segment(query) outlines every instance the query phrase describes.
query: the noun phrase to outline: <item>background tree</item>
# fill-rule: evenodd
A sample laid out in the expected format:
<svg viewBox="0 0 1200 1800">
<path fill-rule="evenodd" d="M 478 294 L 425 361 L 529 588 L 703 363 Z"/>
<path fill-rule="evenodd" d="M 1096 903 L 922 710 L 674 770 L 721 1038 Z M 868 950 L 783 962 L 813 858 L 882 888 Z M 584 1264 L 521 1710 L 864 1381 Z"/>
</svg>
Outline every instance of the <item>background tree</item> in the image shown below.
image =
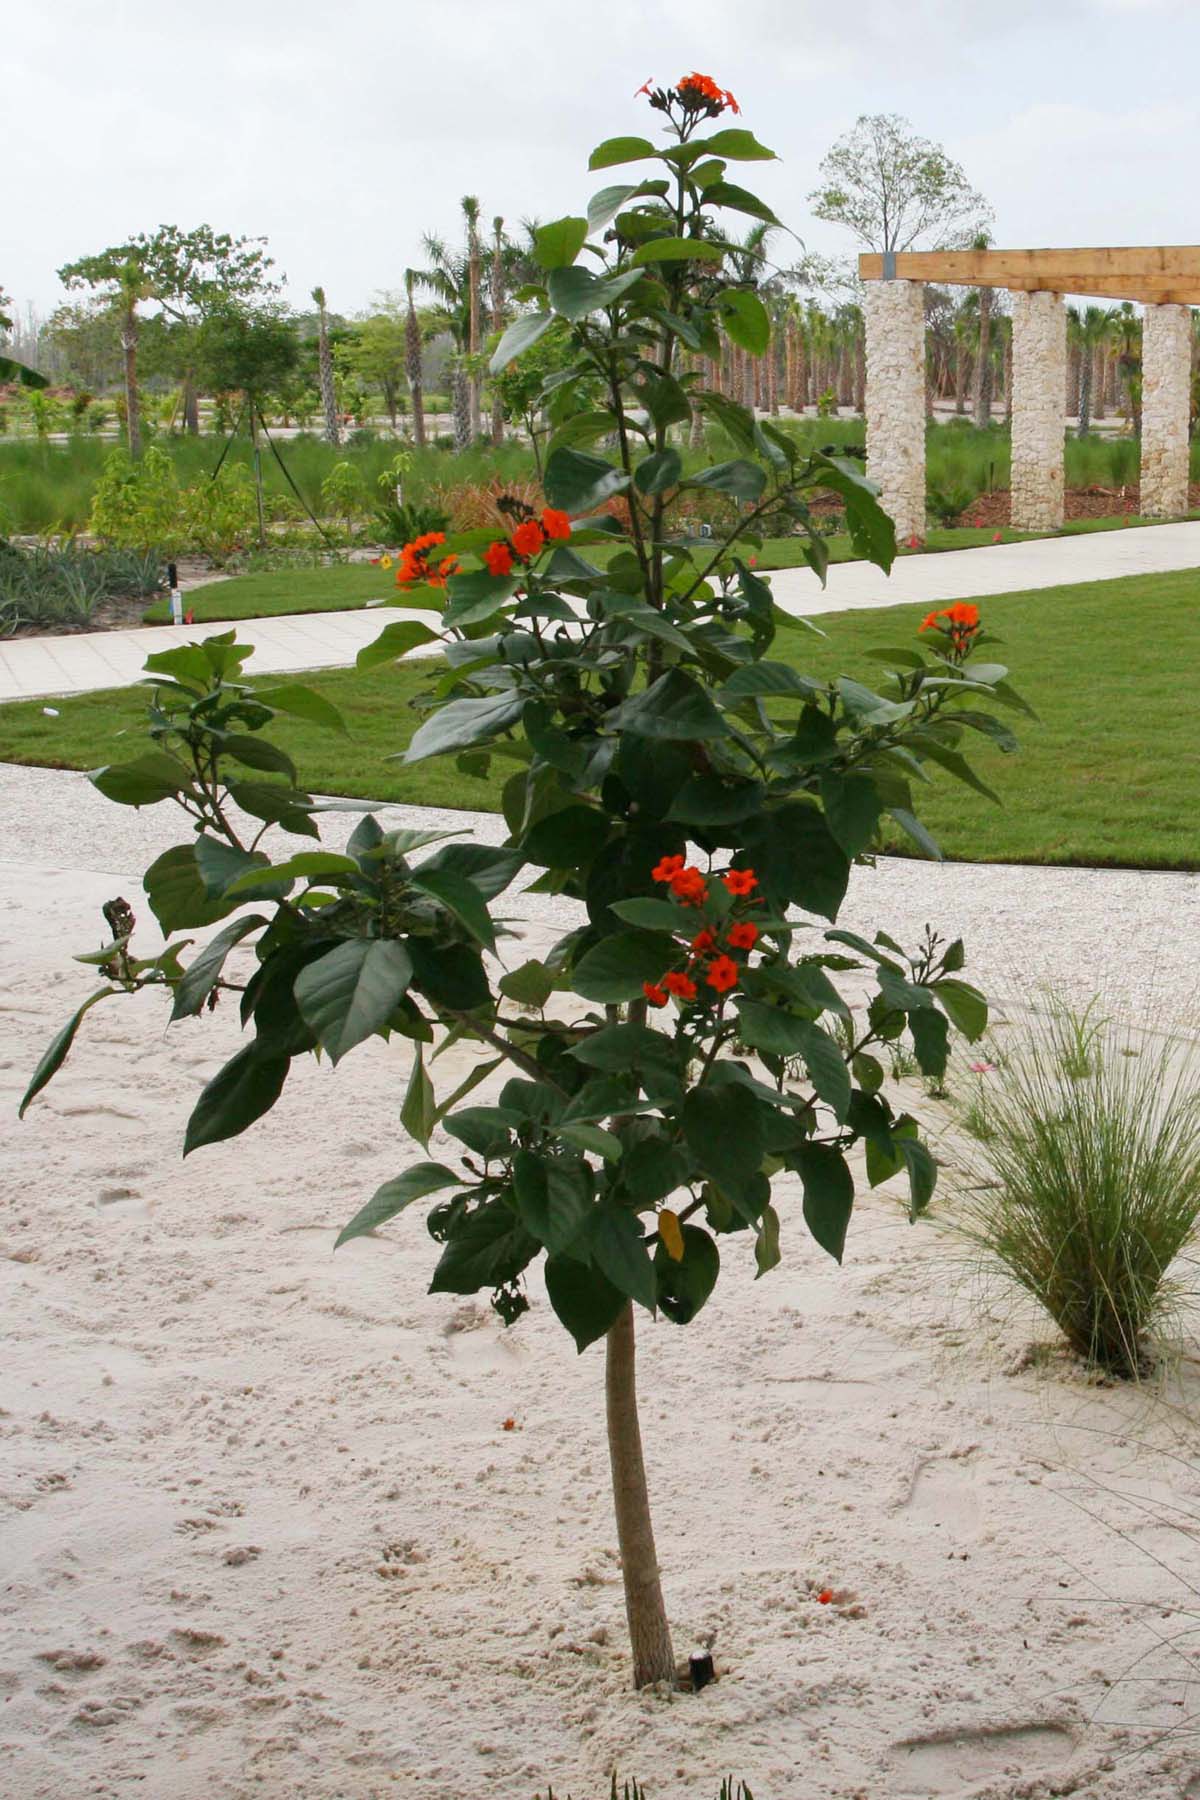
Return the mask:
<svg viewBox="0 0 1200 1800">
<path fill-rule="evenodd" d="M 406 378 L 406 327 L 394 302 L 385 301 L 377 310 L 351 323 L 344 340 L 333 348 L 335 366 L 367 386 L 380 390 L 393 430 L 396 426 Z"/>
<path fill-rule="evenodd" d="M 280 310 L 266 307 L 252 308 L 231 303 L 212 310 L 197 331 L 197 368 L 214 391 L 242 395 L 250 432 L 257 501 L 260 544 L 265 540 L 265 527 L 259 430 L 267 400 L 286 391 L 300 363 L 300 345 L 294 321 Z"/>
<path fill-rule="evenodd" d="M 490 276 L 491 325 L 494 334 L 498 334 L 503 327 L 506 299 L 504 219 L 497 215 L 492 222 L 492 250 Z M 491 440 L 494 447 L 502 446 L 504 433 L 504 405 L 493 384 L 491 427 Z"/>
<path fill-rule="evenodd" d="M 423 391 L 422 348 L 422 330 L 414 299 L 414 290 L 421 278 L 419 272 L 410 268 L 405 270 L 404 277 L 406 309 L 405 314 L 405 362 L 412 412 L 414 441 L 418 447 L 425 447 L 426 432 Z"/>
<path fill-rule="evenodd" d="M 131 457 L 139 457 L 141 450 L 141 409 L 138 379 L 139 306 L 150 297 L 150 288 L 134 242 L 130 241 L 60 267 L 58 277 L 69 290 L 87 287 L 99 292 L 102 302 L 111 307 L 117 320 L 122 350 L 127 443 Z"/>
<path fill-rule="evenodd" d="M 482 366 L 480 360 L 481 342 L 481 325 L 482 251 L 479 233 L 480 205 L 477 197 L 465 196 L 461 203 L 466 225 L 467 243 L 468 331 L 467 351 L 469 359 L 469 429 L 471 441 L 475 441 L 481 433 Z"/>
<path fill-rule="evenodd" d="M 341 433 L 335 385 L 325 290 L 319 286 L 312 289 L 311 296 L 318 308 L 318 380 L 324 416 L 326 440 L 335 447 L 341 444 Z"/>
<path fill-rule="evenodd" d="M 12 381 L 31 389 L 42 389 L 49 385 L 47 378 L 37 370 L 6 354 L 3 347 L 13 329 L 14 321 L 9 309 L 13 304 L 8 295 L 0 287 L 0 380 Z"/>
<path fill-rule="evenodd" d="M 57 378 L 97 393 L 110 389 L 120 381 L 122 365 L 119 319 L 110 304 L 99 298 L 72 303 L 65 303 L 56 308 L 47 321 L 43 333 L 50 366 Z"/>
<path fill-rule="evenodd" d="M 907 251 L 922 241 L 932 248 L 977 234 L 993 214 L 984 196 L 970 185 L 962 168 L 939 145 L 914 133 L 907 119 L 895 114 L 860 115 L 852 131 L 833 145 L 819 165 L 823 183 L 807 197 L 817 219 L 845 226 L 868 249 L 880 252 Z"/>
</svg>

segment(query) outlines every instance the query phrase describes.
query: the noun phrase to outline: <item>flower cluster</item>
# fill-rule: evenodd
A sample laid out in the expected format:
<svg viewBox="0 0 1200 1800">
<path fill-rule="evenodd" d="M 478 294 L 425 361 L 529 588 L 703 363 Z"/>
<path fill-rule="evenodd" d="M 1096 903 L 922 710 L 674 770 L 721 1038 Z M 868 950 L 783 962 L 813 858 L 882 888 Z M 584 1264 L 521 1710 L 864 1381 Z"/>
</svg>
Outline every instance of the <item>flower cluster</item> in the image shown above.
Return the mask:
<svg viewBox="0 0 1200 1800">
<path fill-rule="evenodd" d="M 740 108 L 731 92 L 720 88 L 710 75 L 693 72 L 680 78 L 673 90 L 656 89 L 652 77 L 637 91 L 635 97 L 648 96 L 651 105 L 667 112 L 674 101 L 686 112 L 715 117 L 727 109 L 740 115 Z"/>
<path fill-rule="evenodd" d="M 980 613 L 977 605 L 967 602 L 956 602 L 946 609 L 929 612 L 918 629 L 922 632 L 936 630 L 948 635 L 952 652 L 960 659 L 969 652 L 974 638 L 980 628 Z"/>
<path fill-rule="evenodd" d="M 433 566 L 429 554 L 432 549 L 446 542 L 445 532 L 435 531 L 422 534 L 403 547 L 396 575 L 396 585 L 406 588 L 422 584 L 443 587 L 449 577 L 457 573 L 460 567 L 458 557 L 452 554 L 443 557 Z"/>
<path fill-rule="evenodd" d="M 489 573 L 495 576 L 505 576 L 511 573 L 515 560 L 528 561 L 539 554 L 547 541 L 569 539 L 571 532 L 570 514 L 560 509 L 547 507 L 543 509 L 539 520 L 529 518 L 516 525 L 509 538 L 495 540 L 484 552 L 484 561 Z"/>
<path fill-rule="evenodd" d="M 657 982 L 643 982 L 644 993 L 651 1006 L 666 1007 L 671 997 L 692 1002 L 701 995 L 697 977 L 718 996 L 736 987 L 741 969 L 728 950 L 751 951 L 759 936 L 759 929 L 751 920 L 739 920 L 726 925 L 722 933 L 707 927 L 690 939 L 684 968 L 668 970 Z M 675 854 L 663 856 L 652 871 L 652 880 L 666 885 L 674 898 L 683 906 L 703 907 L 709 893 L 709 881 L 702 870 L 688 865 L 684 856 Z M 753 869 L 730 869 L 717 878 L 734 899 L 750 899 L 758 881 Z"/>
</svg>

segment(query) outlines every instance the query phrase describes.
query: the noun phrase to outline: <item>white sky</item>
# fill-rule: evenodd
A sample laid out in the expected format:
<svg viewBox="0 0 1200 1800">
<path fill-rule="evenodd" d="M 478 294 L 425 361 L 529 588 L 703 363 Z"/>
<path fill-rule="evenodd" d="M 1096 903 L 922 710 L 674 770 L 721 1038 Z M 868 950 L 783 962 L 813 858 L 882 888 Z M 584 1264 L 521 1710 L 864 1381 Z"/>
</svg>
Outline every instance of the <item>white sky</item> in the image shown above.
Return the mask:
<svg viewBox="0 0 1200 1800">
<path fill-rule="evenodd" d="M 1200 108 L 1200 0 L 637 0 L 186 0 L 27 0 L 0 25 L 5 151 L 0 287 L 45 312 L 62 297 L 54 271 L 61 263 L 163 222 L 266 236 L 297 306 L 320 281 L 334 310 L 353 313 L 419 261 L 422 231 L 457 236 L 461 195 L 479 194 L 485 220 L 580 211 L 592 191 L 617 177 L 586 173 L 588 151 L 604 136 L 656 130 L 657 118 L 633 92 L 648 76 L 667 84 L 696 67 L 736 93 L 747 123 L 784 160 L 743 170 L 811 250 L 849 252 L 849 235 L 812 221 L 805 205 L 823 150 L 863 112 L 896 111 L 949 149 L 995 205 L 998 246 L 1195 242 Z"/>
</svg>

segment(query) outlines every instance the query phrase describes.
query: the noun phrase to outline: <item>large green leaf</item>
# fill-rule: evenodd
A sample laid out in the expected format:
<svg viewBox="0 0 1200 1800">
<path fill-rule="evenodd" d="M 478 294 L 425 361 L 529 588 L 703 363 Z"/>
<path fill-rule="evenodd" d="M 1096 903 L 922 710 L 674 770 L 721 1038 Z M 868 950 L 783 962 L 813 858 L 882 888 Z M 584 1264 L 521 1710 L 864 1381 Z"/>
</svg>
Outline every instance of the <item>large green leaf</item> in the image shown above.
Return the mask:
<svg viewBox="0 0 1200 1800">
<path fill-rule="evenodd" d="M 384 1028 L 413 978 L 413 965 L 406 946 L 392 940 L 350 939 L 307 965 L 296 980 L 295 995 L 300 1011 L 335 1064 L 354 1046 Z"/>
<path fill-rule="evenodd" d="M 988 1022 L 988 1004 L 984 995 L 968 983 L 953 979 L 941 979 L 933 983 L 933 990 L 941 1006 L 957 1029 L 970 1041 L 975 1042 L 986 1030 Z"/>
<path fill-rule="evenodd" d="M 171 1022 L 199 1014 L 217 984 L 230 951 L 251 932 L 267 924 L 267 919 L 263 915 L 251 914 L 233 920 L 214 936 L 192 961 L 182 978 L 175 987 Z"/>
<path fill-rule="evenodd" d="M 478 843 L 452 843 L 443 846 L 422 863 L 418 872 L 423 876 L 439 871 L 450 871 L 469 879 L 486 899 L 492 899 L 509 886 L 524 864 L 524 858 L 520 851 Z"/>
<path fill-rule="evenodd" d="M 308 723 L 337 731 L 344 735 L 348 732 L 345 720 L 337 707 L 322 694 L 300 684 L 286 684 L 275 687 L 255 690 L 254 698 L 258 702 L 275 710 L 301 719 Z"/>
<path fill-rule="evenodd" d="M 741 187 L 722 180 L 705 183 L 704 192 L 704 205 L 716 205 L 754 217 L 777 227 L 781 223 L 770 207 L 757 196 Z M 694 181 L 696 173 L 694 169 L 691 173 Z"/>
<path fill-rule="evenodd" d="M 608 936 L 586 953 L 574 968 L 571 987 L 584 998 L 611 1004 L 642 997 L 644 982 L 658 981 L 664 970 L 664 945 L 661 937 L 638 932 L 626 932 Z"/>
<path fill-rule="evenodd" d="M 624 1295 L 652 1311 L 655 1307 L 657 1295 L 654 1267 L 645 1243 L 638 1214 L 610 1203 L 597 1207 L 590 1218 L 587 1241 L 593 1261 L 608 1281 Z"/>
<path fill-rule="evenodd" d="M 54 1036 L 38 1063 L 20 1104 L 18 1116 L 22 1119 L 30 1103 L 45 1087 L 64 1062 L 71 1048 L 81 1022 L 91 1007 L 115 990 L 106 987 L 90 996 Z"/>
<path fill-rule="evenodd" d="M 631 259 L 633 268 L 662 262 L 699 261 L 721 263 L 727 250 L 724 245 L 695 237 L 662 236 L 654 238 L 639 247 Z"/>
<path fill-rule="evenodd" d="M 589 171 L 594 171 L 632 161 L 653 157 L 656 153 L 654 144 L 644 137 L 632 136 L 620 136 L 604 140 L 591 154 L 588 164 Z"/>
<path fill-rule="evenodd" d="M 378 637 L 359 651 L 356 657 L 356 667 L 361 670 L 367 670 L 398 659 L 417 646 L 435 640 L 438 635 L 430 627 L 417 621 L 405 621 L 390 622 Z"/>
<path fill-rule="evenodd" d="M 847 855 L 852 858 L 864 852 L 874 839 L 883 805 L 877 785 L 869 775 L 852 771 L 845 774 L 828 769 L 821 777 L 820 790 L 822 802 L 832 833 Z"/>
<path fill-rule="evenodd" d="M 732 342 L 756 357 L 762 356 L 769 347 L 771 335 L 771 322 L 765 306 L 756 293 L 747 289 L 731 289 L 721 296 L 720 307 L 722 320 L 726 333 Z"/>
<path fill-rule="evenodd" d="M 555 313 L 569 322 L 577 322 L 595 312 L 611 306 L 646 277 L 640 268 L 606 276 L 597 276 L 584 266 L 574 266 L 552 270 L 548 278 L 547 289 L 550 305 Z M 560 442 L 567 426 L 563 425 L 556 435 L 554 448 Z"/>
<path fill-rule="evenodd" d="M 729 726 L 701 684 L 678 668 L 671 668 L 647 688 L 624 703 L 615 721 L 619 729 L 652 739 L 681 740 L 711 740 L 729 736 Z"/>
<path fill-rule="evenodd" d="M 685 486 L 699 487 L 726 494 L 743 501 L 755 502 L 760 498 L 767 484 L 767 475 L 761 466 L 739 458 L 703 469 L 689 476 Z"/>
<path fill-rule="evenodd" d="M 286 876 L 276 876 L 271 869 L 269 859 L 263 852 L 246 851 L 224 840 L 201 833 L 195 840 L 194 851 L 195 861 L 207 897 L 211 900 L 224 899 L 228 888 L 239 882 L 238 898 L 246 900 L 276 898 L 286 894 L 291 883 Z"/>
<path fill-rule="evenodd" d="M 655 1251 L 653 1266 L 656 1280 L 658 1306 L 666 1317 L 676 1324 L 689 1324 L 707 1300 L 716 1284 L 720 1268 L 720 1255 L 716 1241 L 708 1232 L 692 1224 L 682 1226 L 683 1254 L 679 1260 L 672 1258 L 661 1239 Z"/>
<path fill-rule="evenodd" d="M 396 1216 L 416 1200 L 452 1185 L 462 1186 L 463 1178 L 445 1164 L 423 1161 L 380 1186 L 372 1198 L 339 1233 L 334 1245 L 335 1250 L 347 1241 L 367 1234 Z"/>
<path fill-rule="evenodd" d="M 596 1268 L 565 1257 L 547 1259 L 544 1272 L 547 1291 L 554 1312 L 573 1338 L 581 1354 L 591 1343 L 606 1335 L 627 1304 L 625 1295 Z"/>
<path fill-rule="evenodd" d="M 764 893 L 773 911 L 780 912 L 791 903 L 832 921 L 836 920 L 849 883 L 850 860 L 835 840 L 820 809 L 803 801 L 795 800 L 751 818 L 741 829 L 747 862 L 756 870 Z"/>
<path fill-rule="evenodd" d="M 489 741 L 517 720 L 523 711 L 524 699 L 508 691 L 479 698 L 453 700 L 440 707 L 419 727 L 401 760 L 412 763 L 428 757 L 466 748 Z"/>
<path fill-rule="evenodd" d="M 424 865 L 411 876 L 411 883 L 414 888 L 429 895 L 450 911 L 475 940 L 490 950 L 495 950 L 495 930 L 482 893 L 469 877 L 451 868 L 434 868 Z"/>
<path fill-rule="evenodd" d="M 535 229 L 534 235 L 534 259 L 544 270 L 552 270 L 573 264 L 587 238 L 589 228 L 588 219 L 574 216 L 567 216 Z"/>
<path fill-rule="evenodd" d="M 151 907 L 165 936 L 176 930 L 208 925 L 226 916 L 233 908 L 233 903 L 211 898 L 201 877 L 194 841 L 165 850 L 146 870 L 143 885 Z"/>
<path fill-rule="evenodd" d="M 585 1166 L 580 1162 L 559 1157 L 543 1157 L 523 1148 L 517 1152 L 512 1165 L 513 1191 L 523 1224 L 553 1255 L 567 1250 L 578 1235 L 590 1208 L 591 1200 L 590 1184 Z"/>
<path fill-rule="evenodd" d="M 177 758 L 160 751 L 152 751 L 122 764 L 109 765 L 92 771 L 89 777 L 93 784 L 105 797 L 115 802 L 138 808 L 159 803 L 193 788 L 189 770 Z"/>
<path fill-rule="evenodd" d="M 273 1106 L 282 1089 L 290 1067 L 290 1057 L 266 1052 L 255 1042 L 251 1042 L 236 1054 L 204 1088 L 188 1120 L 183 1153 L 185 1157 L 200 1147 L 239 1135 Z"/>
<path fill-rule="evenodd" d="M 444 1249 L 429 1287 L 430 1293 L 472 1294 L 484 1289 L 499 1287 L 515 1279 L 541 1247 L 525 1229 L 505 1199 L 496 1198 L 460 1219 Z"/>
<path fill-rule="evenodd" d="M 538 312 L 519 316 L 503 333 L 491 358 L 489 366 L 491 374 L 499 374 L 511 362 L 538 341 L 555 322 L 555 315 L 550 312 Z"/>
<path fill-rule="evenodd" d="M 400 1121 L 407 1134 L 427 1150 L 439 1110 L 432 1081 L 425 1067 L 423 1044 L 419 1041 L 414 1044 L 413 1063 L 405 1096 L 400 1113 Z"/>
<path fill-rule="evenodd" d="M 718 1086 L 708 1085 L 691 1089 L 683 1104 L 681 1120 L 685 1142 L 700 1166 L 722 1192 L 736 1204 L 756 1186 L 765 1150 L 764 1122 L 758 1105 L 740 1084 L 731 1081 Z"/>
<path fill-rule="evenodd" d="M 854 1184 L 852 1174 L 841 1151 L 830 1145 L 814 1143 L 800 1146 L 791 1156 L 803 1183 L 803 1214 L 816 1242 L 840 1263 L 843 1257 L 845 1240 L 854 1201 Z"/>
<path fill-rule="evenodd" d="M 630 477 L 605 459 L 573 449 L 563 448 L 554 450 L 547 458 L 543 486 L 548 505 L 579 515 L 601 506 L 609 498 L 628 487 Z"/>
<path fill-rule="evenodd" d="M 492 575 L 485 569 L 451 577 L 447 588 L 448 600 L 443 617 L 445 625 L 459 628 L 478 623 L 489 618 L 511 600 L 518 587 L 517 579 Z"/>
<path fill-rule="evenodd" d="M 776 154 L 758 142 L 749 130 L 742 128 L 724 128 L 705 140 L 693 140 L 690 148 L 701 152 L 706 156 L 722 158 L 735 161 L 764 160 L 777 160 Z"/>
<path fill-rule="evenodd" d="M 521 852 L 532 863 L 555 868 L 586 867 L 599 853 L 608 839 L 610 826 L 607 816 L 599 808 L 578 804 L 562 808 L 548 815 L 533 826 L 522 841 Z"/>
<path fill-rule="evenodd" d="M 658 495 L 679 484 L 682 476 L 682 459 L 678 450 L 669 448 L 647 456 L 637 466 L 634 473 L 634 482 L 639 492 L 648 495 Z"/>
</svg>

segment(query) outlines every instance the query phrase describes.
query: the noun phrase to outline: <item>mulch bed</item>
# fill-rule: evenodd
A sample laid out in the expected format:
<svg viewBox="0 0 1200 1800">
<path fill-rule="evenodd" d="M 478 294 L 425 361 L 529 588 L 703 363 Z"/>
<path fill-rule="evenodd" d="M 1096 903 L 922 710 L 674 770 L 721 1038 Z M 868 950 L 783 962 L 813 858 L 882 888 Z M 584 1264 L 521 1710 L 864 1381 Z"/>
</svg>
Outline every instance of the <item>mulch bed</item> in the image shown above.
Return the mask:
<svg viewBox="0 0 1200 1800">
<path fill-rule="evenodd" d="M 1071 520 L 1129 516 L 1137 516 L 1140 503 L 1140 489 L 1138 483 L 1118 488 L 1093 487 L 1067 490 L 1064 499 L 1065 519 Z M 977 497 L 955 522 L 960 527 L 996 528 L 1010 525 L 1011 496 L 1009 490 L 997 490 Z M 1192 483 L 1189 490 L 1189 510 L 1200 510 L 1200 483 Z"/>
</svg>

